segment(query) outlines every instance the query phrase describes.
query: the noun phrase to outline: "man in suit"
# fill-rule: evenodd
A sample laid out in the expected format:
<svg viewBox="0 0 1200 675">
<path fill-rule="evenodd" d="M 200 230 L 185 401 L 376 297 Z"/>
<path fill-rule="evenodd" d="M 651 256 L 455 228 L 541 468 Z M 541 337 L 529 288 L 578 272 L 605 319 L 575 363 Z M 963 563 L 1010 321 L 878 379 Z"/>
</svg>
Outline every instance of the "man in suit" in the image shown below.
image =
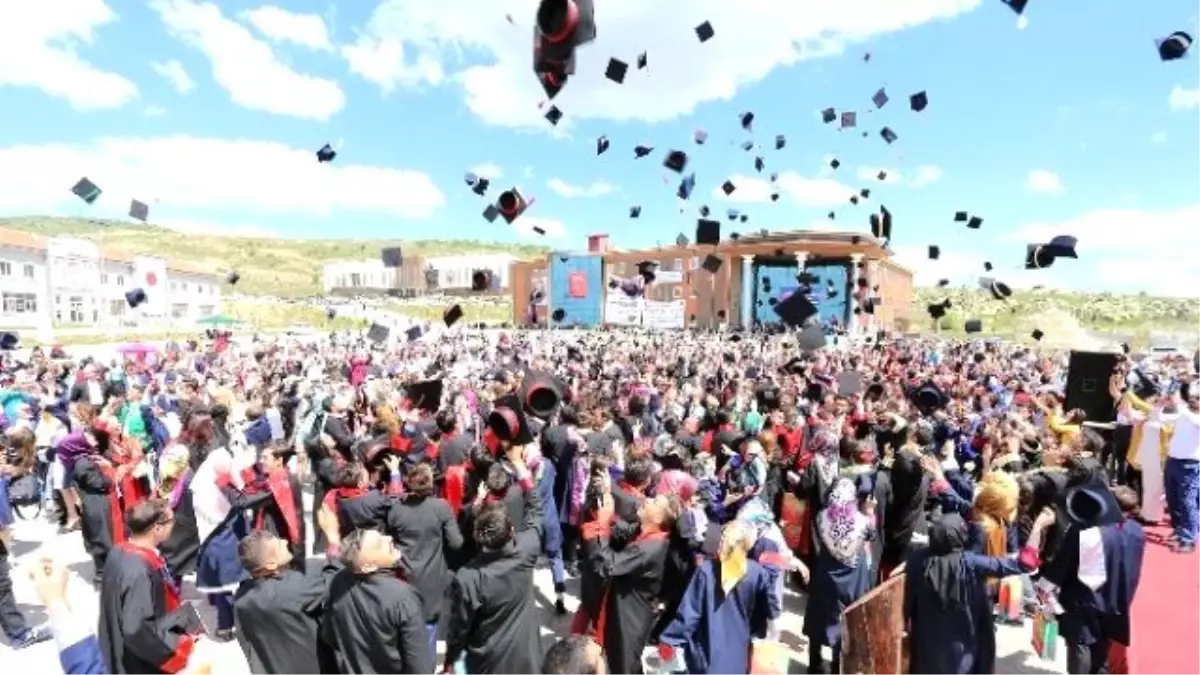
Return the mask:
<svg viewBox="0 0 1200 675">
<path fill-rule="evenodd" d="M 106 404 L 112 392 L 111 384 L 102 377 L 94 364 L 89 364 L 83 367 L 82 377 L 71 389 L 69 395 L 69 402 L 74 403 L 84 402 L 98 408 Z"/>
</svg>

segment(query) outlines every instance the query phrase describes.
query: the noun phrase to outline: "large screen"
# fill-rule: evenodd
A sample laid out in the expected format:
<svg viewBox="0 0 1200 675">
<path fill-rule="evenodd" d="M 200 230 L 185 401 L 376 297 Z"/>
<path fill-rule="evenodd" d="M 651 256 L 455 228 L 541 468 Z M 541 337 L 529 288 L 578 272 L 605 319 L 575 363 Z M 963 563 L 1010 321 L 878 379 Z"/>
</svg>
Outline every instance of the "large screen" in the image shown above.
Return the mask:
<svg viewBox="0 0 1200 675">
<path fill-rule="evenodd" d="M 817 308 L 822 322 L 845 325 L 849 317 L 850 305 L 849 291 L 850 263 L 845 261 L 836 261 L 827 263 L 809 263 L 805 269 L 817 278 L 817 282 L 812 284 L 809 299 Z M 766 324 L 779 322 L 779 316 L 774 312 L 772 300 L 777 303 L 796 292 L 800 285 L 797 279 L 799 269 L 797 265 L 756 265 L 753 274 L 754 286 L 752 295 L 753 315 L 756 321 Z M 828 291 L 831 287 L 837 291 L 831 297 Z"/>
</svg>

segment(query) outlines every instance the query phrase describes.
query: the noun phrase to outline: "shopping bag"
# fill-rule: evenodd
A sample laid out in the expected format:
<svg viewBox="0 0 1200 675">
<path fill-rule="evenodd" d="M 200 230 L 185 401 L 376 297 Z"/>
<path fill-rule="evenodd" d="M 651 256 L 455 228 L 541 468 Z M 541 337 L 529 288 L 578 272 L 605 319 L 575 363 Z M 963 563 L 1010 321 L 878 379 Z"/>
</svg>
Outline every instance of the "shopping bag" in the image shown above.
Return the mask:
<svg viewBox="0 0 1200 675">
<path fill-rule="evenodd" d="M 1021 577 L 1009 577 L 999 580 L 998 595 L 996 610 L 997 615 L 1004 621 L 1010 623 L 1023 623 L 1023 586 Z"/>
<path fill-rule="evenodd" d="M 780 523 L 785 542 L 792 551 L 802 555 L 807 553 L 807 503 L 793 494 L 789 493 L 784 495 L 781 506 L 781 512 Z"/>
<path fill-rule="evenodd" d="M 1032 628 L 1032 645 L 1034 650 L 1042 660 L 1051 661 L 1055 660 L 1058 635 L 1058 623 L 1055 617 L 1049 616 L 1040 609 L 1033 617 Z"/>
<path fill-rule="evenodd" d="M 750 675 L 786 675 L 789 671 L 790 656 L 788 648 L 784 643 L 777 641 L 757 640 L 752 641 Z"/>
<path fill-rule="evenodd" d="M 1110 675 L 1128 675 L 1132 672 L 1128 652 L 1128 646 L 1114 641 L 1110 643 L 1107 659 L 1107 667 L 1106 672 Z"/>
</svg>

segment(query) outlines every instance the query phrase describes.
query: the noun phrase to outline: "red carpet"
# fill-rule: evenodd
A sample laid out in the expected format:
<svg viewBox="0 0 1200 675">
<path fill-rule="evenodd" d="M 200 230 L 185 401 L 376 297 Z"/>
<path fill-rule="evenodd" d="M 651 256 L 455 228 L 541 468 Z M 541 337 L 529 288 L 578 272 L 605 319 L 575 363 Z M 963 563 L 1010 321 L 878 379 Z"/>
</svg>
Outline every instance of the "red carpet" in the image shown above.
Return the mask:
<svg viewBox="0 0 1200 675">
<path fill-rule="evenodd" d="M 1200 651 L 1197 646 L 1197 635 L 1200 630 L 1200 554 L 1180 555 L 1172 553 L 1161 542 L 1170 531 L 1165 527 L 1147 528 L 1147 545 L 1140 582 L 1132 611 L 1132 627 L 1131 672 L 1136 673 L 1200 673 Z"/>
</svg>

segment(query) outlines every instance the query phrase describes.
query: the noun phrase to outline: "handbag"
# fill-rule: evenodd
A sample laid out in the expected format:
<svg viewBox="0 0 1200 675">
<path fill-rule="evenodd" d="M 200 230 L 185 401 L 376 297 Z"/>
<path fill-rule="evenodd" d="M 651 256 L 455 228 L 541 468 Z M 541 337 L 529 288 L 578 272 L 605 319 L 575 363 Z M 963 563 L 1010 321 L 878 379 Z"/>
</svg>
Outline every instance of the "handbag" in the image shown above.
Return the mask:
<svg viewBox="0 0 1200 675">
<path fill-rule="evenodd" d="M 28 473 L 20 477 L 10 481 L 8 487 L 8 495 L 9 503 L 14 506 L 23 506 L 36 504 L 40 499 L 40 491 L 37 477 L 32 473 Z"/>
<path fill-rule="evenodd" d="M 1018 624 L 1023 622 L 1023 585 L 1021 577 L 1017 576 L 999 580 L 998 596 L 996 610 L 997 614 L 1005 622 Z"/>
<path fill-rule="evenodd" d="M 1034 650 L 1042 660 L 1051 661 L 1055 659 L 1058 635 L 1058 623 L 1055 617 L 1049 616 L 1042 610 L 1038 610 L 1034 615 L 1032 625 L 1032 638 L 1031 643 Z"/>
</svg>

